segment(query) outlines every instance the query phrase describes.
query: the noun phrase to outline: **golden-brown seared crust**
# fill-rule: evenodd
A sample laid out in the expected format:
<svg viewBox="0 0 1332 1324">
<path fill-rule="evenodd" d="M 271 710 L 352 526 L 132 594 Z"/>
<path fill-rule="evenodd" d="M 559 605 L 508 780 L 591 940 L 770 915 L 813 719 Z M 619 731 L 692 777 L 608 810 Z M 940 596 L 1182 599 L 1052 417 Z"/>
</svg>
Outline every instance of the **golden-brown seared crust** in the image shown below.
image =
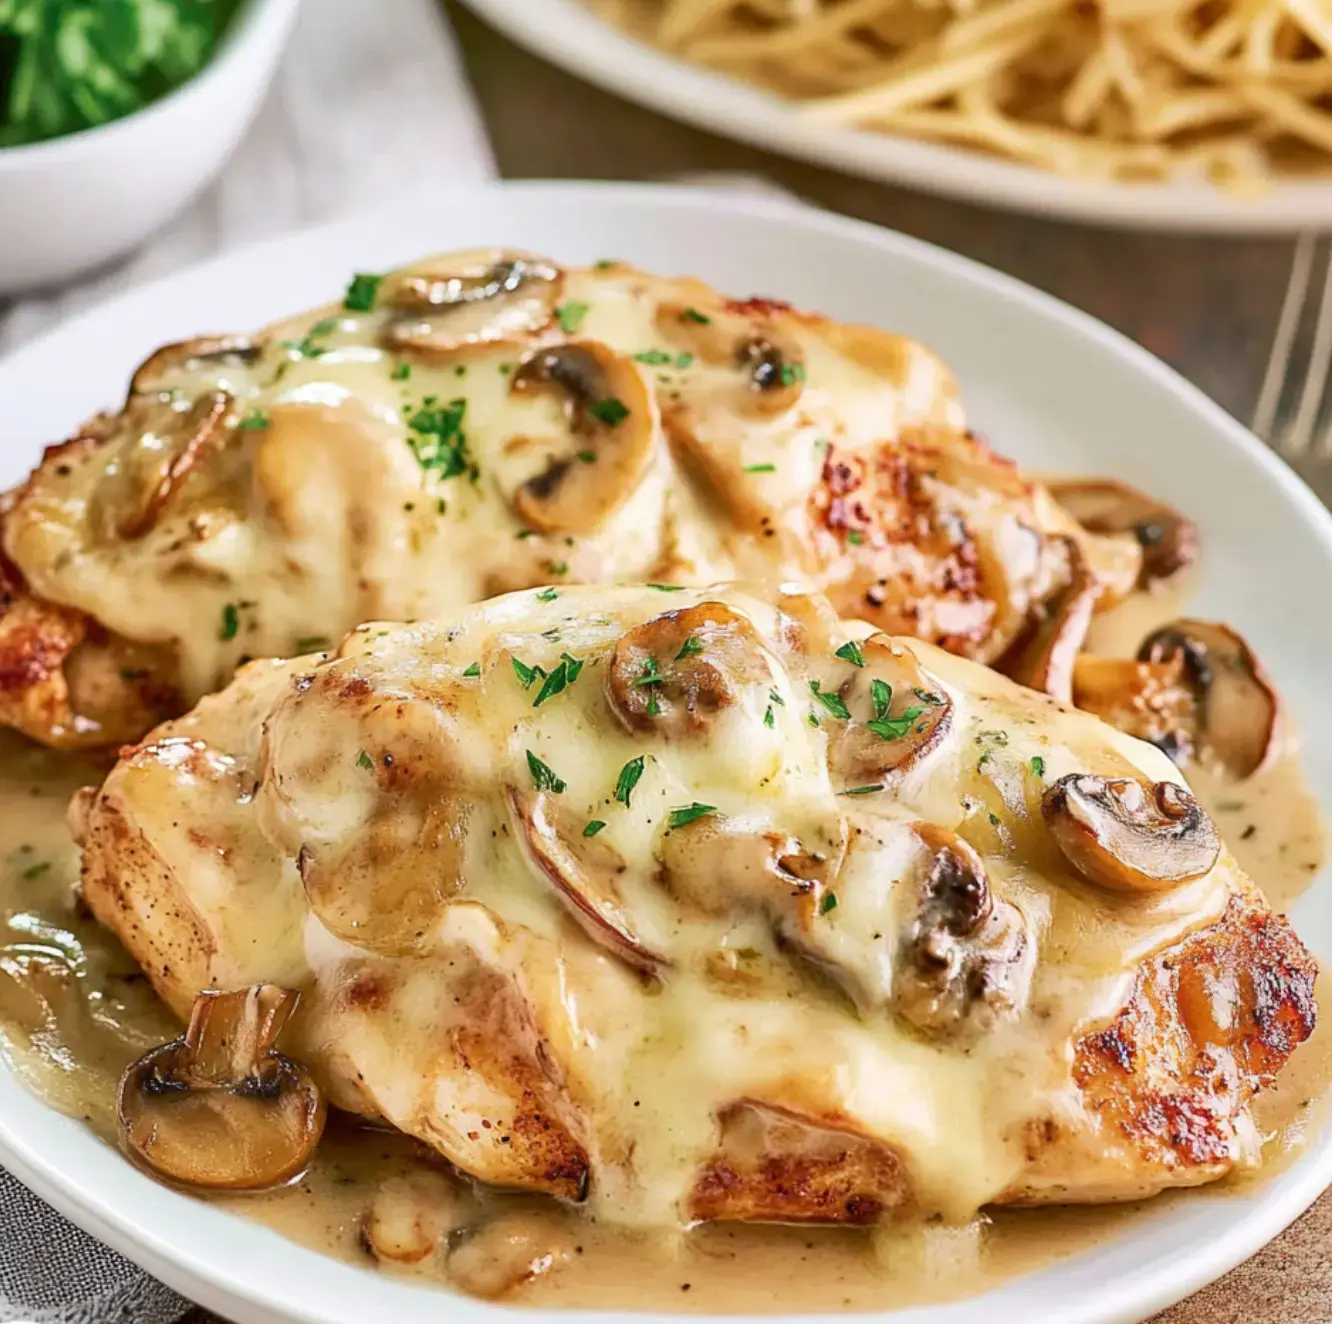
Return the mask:
<svg viewBox="0 0 1332 1324">
<path fill-rule="evenodd" d="M 961 655 L 989 662 L 1001 654 L 1024 624 L 1029 607 L 1049 576 L 1043 564 L 1044 541 L 1031 507 L 1032 490 L 1011 462 L 996 455 L 972 433 L 936 427 L 913 429 L 868 451 L 848 452 L 830 447 L 819 484 L 811 494 L 808 515 L 814 551 L 823 567 L 824 589 L 842 615 L 865 618 L 887 633 L 913 635 Z M 996 544 L 1000 521 L 1007 521 L 1031 543 L 1027 566 L 1002 564 Z"/>
<path fill-rule="evenodd" d="M 787 1222 L 861 1225 L 874 1223 L 910 1201 L 910 1180 L 900 1159 L 892 1149 L 855 1132 L 851 1119 L 837 1116 L 807 1117 L 753 1102 L 739 1102 L 720 1115 L 721 1144 L 718 1152 L 696 1179 L 687 1204 L 686 1216 L 699 1221 Z"/>
<path fill-rule="evenodd" d="M 1073 1075 L 1088 1106 L 1135 1147 L 1147 1163 L 1171 1169 L 1222 1164 L 1232 1157 L 1234 1118 L 1258 1090 L 1270 1084 L 1293 1051 L 1314 1031 L 1316 965 L 1284 918 L 1235 899 L 1222 920 L 1152 958 L 1139 971 L 1129 1001 L 1111 1026 L 1085 1036 L 1077 1045 Z"/>
<path fill-rule="evenodd" d="M 48 746 L 63 749 L 97 749 L 136 739 L 148 728 L 180 709 L 180 697 L 164 673 L 162 653 L 117 639 L 84 613 L 47 602 L 31 594 L 14 564 L 0 554 L 0 723 Z"/>
</svg>

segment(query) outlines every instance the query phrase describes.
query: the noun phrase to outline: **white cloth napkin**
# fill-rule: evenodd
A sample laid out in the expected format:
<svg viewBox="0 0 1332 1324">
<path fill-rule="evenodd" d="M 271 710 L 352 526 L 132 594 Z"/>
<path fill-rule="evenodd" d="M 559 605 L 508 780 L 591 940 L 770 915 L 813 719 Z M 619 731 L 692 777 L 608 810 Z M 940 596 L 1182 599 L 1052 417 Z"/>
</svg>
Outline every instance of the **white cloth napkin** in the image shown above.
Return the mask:
<svg viewBox="0 0 1332 1324">
<path fill-rule="evenodd" d="M 228 247 L 337 217 L 393 195 L 431 171 L 449 182 L 481 182 L 495 175 L 491 151 L 438 0 L 307 0 L 265 107 L 217 184 L 132 259 L 79 287 L 17 305 L 0 318 L 0 353 L 66 316 L 144 279 L 162 275 Z M 190 1309 L 189 1303 L 68 1223 L 6 1173 L 0 1172 L 0 1319 L 37 1324 L 169 1324 Z"/>
</svg>

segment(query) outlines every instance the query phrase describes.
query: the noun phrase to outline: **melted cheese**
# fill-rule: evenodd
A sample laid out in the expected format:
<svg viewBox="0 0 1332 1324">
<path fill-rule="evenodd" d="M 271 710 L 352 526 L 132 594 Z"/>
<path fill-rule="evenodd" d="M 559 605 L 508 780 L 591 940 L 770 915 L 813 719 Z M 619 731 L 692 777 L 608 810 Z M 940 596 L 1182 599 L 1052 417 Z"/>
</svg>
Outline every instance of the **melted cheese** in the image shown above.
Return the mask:
<svg viewBox="0 0 1332 1324">
<path fill-rule="evenodd" d="M 884 792 L 851 796 L 829 776 L 828 740 L 838 721 L 811 691 L 836 692 L 852 670 L 833 650 L 867 629 L 837 626 L 829 640 L 793 645 L 790 623 L 769 600 L 741 590 L 573 589 L 511 594 L 436 623 L 359 628 L 333 657 L 250 665 L 232 686 L 118 766 L 102 795 L 150 844 L 214 947 L 190 952 L 142 891 L 144 923 L 159 925 L 153 951 L 171 953 L 169 973 L 142 959 L 178 1009 L 200 988 L 272 980 L 307 990 L 297 1041 L 341 1106 L 379 1116 L 435 1144 L 458 1087 L 455 1065 L 438 1049 L 457 952 L 517 972 L 583 1125 L 592 1174 L 590 1210 L 624 1226 L 679 1225 L 692 1182 L 717 1146 L 718 1115 L 741 1099 L 845 1118 L 857 1131 L 907 1157 L 917 1209 L 960 1220 L 1024 1182 L 1027 1125 L 1049 1117 L 1087 1142 L 1058 1173 L 1065 1188 L 1145 1190 L 1169 1175 L 1134 1176 L 1131 1150 L 1098 1131 L 1069 1075 L 1076 1037 L 1114 1017 L 1141 958 L 1215 919 L 1246 882 L 1228 853 L 1200 880 L 1128 904 L 1076 879 L 1049 843 L 1038 813 L 1042 789 L 1069 772 L 1180 780 L 1160 752 L 966 661 L 914 642 L 930 688 L 953 705 L 947 737 Z M 771 911 L 735 902 L 713 909 L 683 903 L 662 884 L 672 811 L 698 803 L 740 837 L 773 833 L 830 851 L 847 842 L 833 904 L 799 940 L 851 990 L 900 962 L 896 924 L 921 821 L 955 832 L 981 855 L 995 897 L 1016 907 L 1031 948 L 1014 1009 L 972 1038 L 921 1037 L 891 1010 L 815 979 L 776 937 Z M 667 739 L 630 732 L 608 716 L 605 677 L 611 647 L 627 628 L 705 602 L 721 602 L 756 626 L 771 679 L 745 687 L 702 737 Z M 593 942 L 519 844 L 510 793 L 533 793 L 534 757 L 562 783 L 554 796 L 564 834 L 577 845 L 586 823 L 605 822 L 595 841 L 624 857 L 617 906 L 660 974 L 645 980 L 610 942 Z M 404 928 L 388 897 L 363 892 L 414 849 L 415 907 L 427 879 L 459 877 Z M 513 662 L 552 673 L 566 655 L 584 663 L 576 681 L 538 707 Z M 441 804 L 461 806 L 462 838 L 429 835 L 427 815 Z M 740 985 L 717 977 L 717 957 L 727 954 L 752 962 L 756 976 Z M 1235 1122 L 1230 1161 L 1253 1159 L 1257 1143 L 1244 1115 Z M 369 977 L 383 998 L 368 1012 L 347 994 Z M 615 788 L 636 758 L 644 769 L 626 804 Z M 733 876 L 716 872 L 689 885 L 724 890 Z M 379 836 L 385 823 L 419 825 L 391 840 Z M 380 851 L 368 875 L 360 850 Z"/>
</svg>

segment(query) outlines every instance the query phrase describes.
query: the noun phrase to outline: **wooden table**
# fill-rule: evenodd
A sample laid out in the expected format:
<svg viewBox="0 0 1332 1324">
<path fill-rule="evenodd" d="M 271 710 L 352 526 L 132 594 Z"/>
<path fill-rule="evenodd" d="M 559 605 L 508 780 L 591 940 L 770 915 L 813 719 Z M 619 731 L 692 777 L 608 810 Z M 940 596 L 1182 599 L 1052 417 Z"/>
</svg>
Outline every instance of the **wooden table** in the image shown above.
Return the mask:
<svg viewBox="0 0 1332 1324">
<path fill-rule="evenodd" d="M 492 31 L 458 4 L 448 3 L 491 134 L 501 172 L 505 178 L 670 179 L 684 173 L 719 171 L 757 173 L 828 209 L 882 224 L 972 257 L 1055 294 L 1125 332 L 1179 369 L 1243 421 L 1252 415 L 1290 266 L 1292 243 L 1265 239 L 1226 240 L 1103 231 L 979 209 L 845 177 L 726 141 L 619 100 L 543 63 Z M 1332 1192 L 1256 1257 L 1211 1287 L 1155 1318 L 1152 1324 L 1332 1324 L 1332 1198 Z M 1310 465 L 1303 474 L 1332 505 L 1332 464 Z M 199 1310 L 186 1324 L 218 1324 L 217 1318 Z"/>
</svg>

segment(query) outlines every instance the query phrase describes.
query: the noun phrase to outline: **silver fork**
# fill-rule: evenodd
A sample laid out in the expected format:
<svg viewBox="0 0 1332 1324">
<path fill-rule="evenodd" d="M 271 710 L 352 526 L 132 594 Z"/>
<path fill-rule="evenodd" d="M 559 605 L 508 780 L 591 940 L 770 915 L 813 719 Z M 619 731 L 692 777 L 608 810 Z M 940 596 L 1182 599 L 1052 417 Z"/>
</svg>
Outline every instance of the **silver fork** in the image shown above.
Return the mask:
<svg viewBox="0 0 1332 1324">
<path fill-rule="evenodd" d="M 1251 425 L 1253 431 L 1289 461 L 1307 458 L 1332 459 L 1332 394 L 1327 390 L 1332 366 L 1332 237 L 1303 233 L 1297 239 L 1290 275 L 1272 347 Z M 1301 330 L 1312 320 L 1312 335 L 1302 369 L 1294 362 L 1301 352 Z"/>
</svg>

